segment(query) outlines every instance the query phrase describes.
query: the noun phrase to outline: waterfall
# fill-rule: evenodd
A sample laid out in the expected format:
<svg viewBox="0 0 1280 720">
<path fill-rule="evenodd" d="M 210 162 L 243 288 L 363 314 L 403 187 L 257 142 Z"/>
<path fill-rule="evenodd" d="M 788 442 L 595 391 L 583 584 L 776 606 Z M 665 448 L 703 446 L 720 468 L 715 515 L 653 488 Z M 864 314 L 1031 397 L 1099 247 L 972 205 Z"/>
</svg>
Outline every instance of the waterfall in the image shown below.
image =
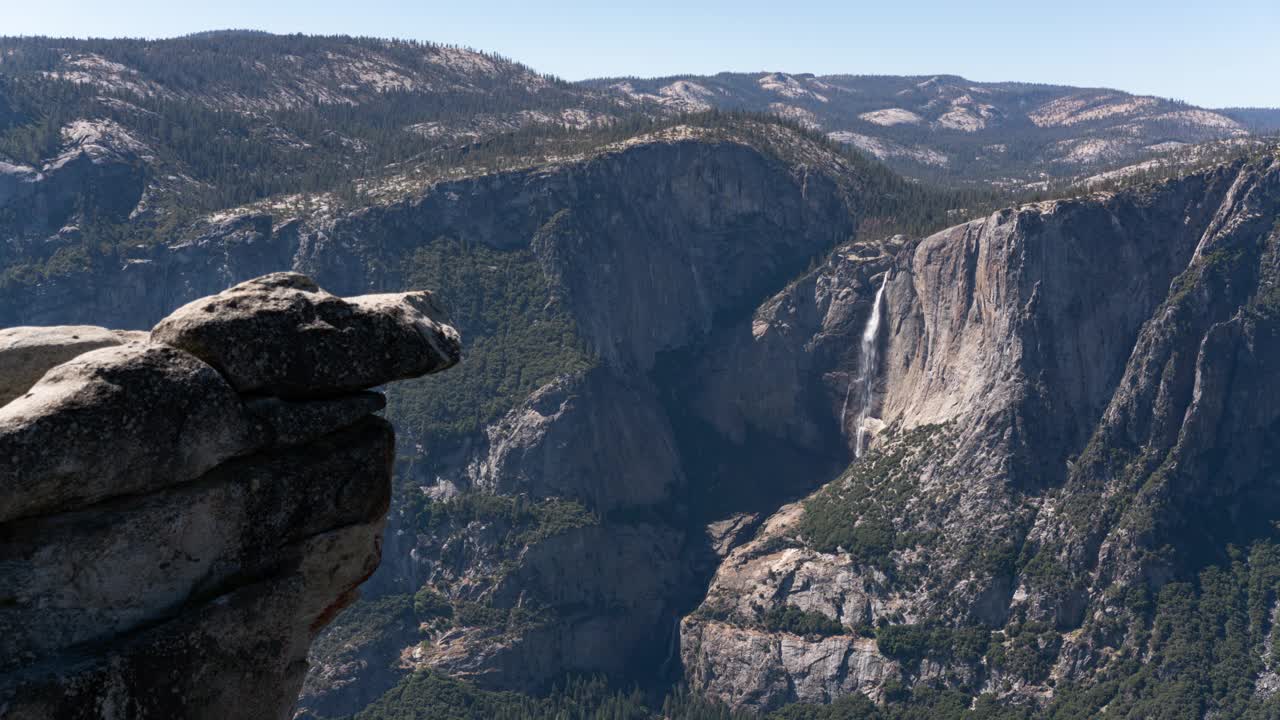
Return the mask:
<svg viewBox="0 0 1280 720">
<path fill-rule="evenodd" d="M 859 376 L 850 384 L 846 397 L 846 409 L 849 397 L 856 385 L 860 394 L 859 410 L 857 415 L 855 429 L 855 457 L 860 458 L 864 452 L 868 433 L 865 425 L 872 409 L 874 384 L 878 366 L 878 339 L 882 313 L 883 296 L 890 272 L 886 271 L 879 288 L 875 296 L 871 312 L 861 338 L 859 364 Z"/>
<path fill-rule="evenodd" d="M 674 625 L 671 633 L 667 655 L 661 666 L 660 673 L 666 675 L 670 668 L 674 668 L 678 667 L 679 657 L 680 635 L 680 618 L 677 614 L 673 621 Z"/>
</svg>

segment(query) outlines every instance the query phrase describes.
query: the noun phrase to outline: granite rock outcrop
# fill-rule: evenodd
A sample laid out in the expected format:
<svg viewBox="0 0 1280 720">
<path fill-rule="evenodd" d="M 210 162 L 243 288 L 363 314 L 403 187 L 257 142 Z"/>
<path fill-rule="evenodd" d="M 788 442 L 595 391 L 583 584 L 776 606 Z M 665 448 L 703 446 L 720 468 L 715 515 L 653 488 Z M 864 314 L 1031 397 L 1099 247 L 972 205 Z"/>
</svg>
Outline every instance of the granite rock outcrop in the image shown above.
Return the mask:
<svg viewBox="0 0 1280 720">
<path fill-rule="evenodd" d="M 18 328 L 4 331 L 0 362 L 15 378 L 40 377 L 0 408 L 0 710 L 6 718 L 288 718 L 307 669 L 306 656 L 313 638 L 355 595 L 378 565 L 391 489 L 394 430 L 375 414 L 385 403 L 370 387 L 448 368 L 460 359 L 459 335 L 423 293 L 339 300 L 296 273 L 257 278 L 197 303 L 199 316 L 180 309 L 148 336 L 82 327 Z M 300 311 L 281 314 L 281 303 Z"/>
<path fill-rule="evenodd" d="M 1091 687 L 1126 657 L 1161 657 L 1142 615 L 1117 598 L 1159 596 L 1160 590 L 1273 535 L 1275 459 L 1278 308 L 1276 259 L 1280 233 L 1280 158 L 1267 154 L 1146 186 L 1012 208 L 913 241 L 844 247 L 725 335 L 724 352 L 709 358 L 695 375 L 701 415 L 726 435 L 771 437 L 820 447 L 819 437 L 854 438 L 847 397 L 875 289 L 886 273 L 885 314 L 868 423 L 873 449 L 819 490 L 777 512 L 750 542 L 725 557 L 700 607 L 681 624 L 687 679 L 698 691 L 733 705 L 769 710 L 793 702 L 824 702 L 856 690 L 879 700 L 888 686 L 950 688 L 1023 702 L 1046 704 L 1065 686 Z M 911 653 L 892 643 L 896 632 L 919 643 Z M 741 388 L 754 388 L 761 405 L 746 401 Z M 836 645 L 838 662 L 819 662 Z"/>
</svg>

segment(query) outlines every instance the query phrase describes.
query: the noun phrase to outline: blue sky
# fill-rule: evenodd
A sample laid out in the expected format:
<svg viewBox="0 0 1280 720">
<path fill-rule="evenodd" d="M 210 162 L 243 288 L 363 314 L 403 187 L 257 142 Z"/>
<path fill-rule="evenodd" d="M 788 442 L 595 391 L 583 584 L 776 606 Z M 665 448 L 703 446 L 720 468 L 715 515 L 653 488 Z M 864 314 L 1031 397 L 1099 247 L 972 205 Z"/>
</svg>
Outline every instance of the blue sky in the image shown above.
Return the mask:
<svg viewBox="0 0 1280 720">
<path fill-rule="evenodd" d="M 249 27 L 277 32 L 336 33 L 415 38 L 492 50 L 568 79 L 618 75 L 708 74 L 724 70 L 872 74 L 959 74 L 979 81 L 1016 80 L 1109 87 L 1176 98 L 1207 106 L 1280 106 L 1280 0 L 1037 0 L 974 2 L 955 0 L 810 1 L 805 0 L 673 2 L 654 0 L 630 7 L 620 2 L 469 0 L 203 0 L 0 0 L 0 34 L 163 37 L 216 28 Z"/>
</svg>

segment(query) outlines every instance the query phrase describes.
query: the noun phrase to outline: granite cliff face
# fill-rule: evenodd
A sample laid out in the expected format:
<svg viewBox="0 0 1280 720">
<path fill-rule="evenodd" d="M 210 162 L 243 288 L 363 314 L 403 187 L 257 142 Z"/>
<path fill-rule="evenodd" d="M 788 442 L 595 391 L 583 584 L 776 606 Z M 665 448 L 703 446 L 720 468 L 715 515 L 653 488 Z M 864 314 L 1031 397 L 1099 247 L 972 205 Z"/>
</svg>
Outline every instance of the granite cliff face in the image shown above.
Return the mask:
<svg viewBox="0 0 1280 720">
<path fill-rule="evenodd" d="M 1040 708 L 1135 671 L 1127 662 L 1165 656 L 1167 595 L 1234 557 L 1231 547 L 1267 541 L 1275 500 L 1273 384 L 1278 161 L 1270 154 L 1135 188 L 1007 209 L 923 238 L 855 236 L 860 221 L 891 194 L 866 165 L 783 125 L 737 120 L 718 126 L 680 125 L 498 171 L 384 178 L 354 207 L 336 193 L 288 196 L 201 216 L 148 244 L 120 245 L 118 261 L 38 280 L 0 297 L 0 323 L 89 322 L 142 329 L 189 302 L 152 333 L 199 364 L 163 362 L 170 384 L 208 366 L 226 407 L 244 407 L 262 428 L 300 414 L 352 431 L 378 404 L 363 388 L 437 368 L 412 364 L 439 334 L 407 335 L 388 354 L 363 354 L 344 322 L 400 330 L 436 313 L 429 299 L 381 294 L 438 287 L 468 345 L 468 360 L 444 378 L 406 381 L 388 389 L 387 417 L 396 424 L 395 479 L 380 568 L 313 646 L 295 717 L 328 718 L 356 713 L 416 670 L 434 670 L 491 689 L 538 691 L 574 672 L 688 681 L 696 692 L 744 709 L 768 709 L 861 693 L 884 703 L 944 690 Z M 217 443 L 144 464 L 186 476 L 240 461 L 242 426 L 213 411 Z M 275 295 L 315 292 L 294 276 L 191 302 L 254 275 L 292 268 L 343 294 L 378 293 L 350 303 L 315 297 L 303 319 Z M 287 342 L 271 347 L 271 364 L 234 342 L 209 355 L 209 338 L 277 337 L 277 323 L 300 324 L 321 355 Z M 1271 622 L 1261 619 L 1250 637 L 1247 692 L 1278 685 L 1269 655 Z M 152 480 L 106 453 L 80 460 L 113 468 L 146 493 Z M 288 446 L 315 442 L 305 430 L 250 431 Z M 270 323 L 240 311 L 244 293 L 277 314 Z M 294 379 L 298 371 L 324 378 L 322 395 Z M 80 502 L 97 502 L 94 486 L 68 482 Z M 94 330 L 84 341 L 116 347 L 120 339 Z M 1275 599 L 1260 563 L 1261 608 Z M 315 356 L 342 359 L 341 365 L 314 367 Z M 77 350 L 41 348 L 49 358 Z"/>
<path fill-rule="evenodd" d="M 177 310 L 149 333 L 116 333 L 88 327 L 18 327 L 0 331 L 0 360 L 11 388 L 0 411 L 0 483 L 4 488 L 0 505 L 0 656 L 0 711 L 8 718 L 288 718 L 306 670 L 306 654 L 314 636 L 356 596 L 356 587 L 377 568 L 390 493 L 394 431 L 376 415 L 385 401 L 368 387 L 445 369 L 459 360 L 459 339 L 426 292 L 338 299 L 302 275 L 281 273 L 252 280 Z"/>
<path fill-rule="evenodd" d="M 803 442 L 836 431 L 850 443 L 856 432 L 845 402 L 875 288 L 887 272 L 882 351 L 867 429 L 875 435 L 873 450 L 821 490 L 769 518 L 753 541 L 733 551 L 719 568 L 701 607 L 682 622 L 682 646 L 687 676 L 696 689 L 734 705 L 770 709 L 791 701 L 824 702 L 857 690 L 878 699 L 892 688 L 934 686 L 1051 702 L 1057 687 L 1098 685 L 1134 655 L 1158 658 L 1164 650 L 1145 616 L 1120 601 L 1129 593 L 1157 595 L 1226 556 L 1227 547 L 1268 539 L 1276 511 L 1271 451 L 1277 426 L 1270 393 L 1275 381 L 1277 220 L 1280 216 L 1280 160 L 1271 154 L 1141 189 L 1024 206 L 952 228 L 915 243 L 845 248 L 769 302 L 725 339 L 726 352 L 705 362 L 698 408 L 725 433 L 751 432 Z M 762 412 L 740 395 L 747 386 L 766 399 Z M 801 396 L 814 398 L 805 412 L 788 405 Z M 1015 653 L 1029 653 L 1035 662 L 1014 663 Z"/>
<path fill-rule="evenodd" d="M 339 622 L 317 656 L 299 710 L 326 717 L 356 711 L 414 667 L 435 667 L 491 685 L 533 689 L 571 672 L 621 671 L 678 662 L 671 650 L 677 616 L 697 587 L 690 537 L 687 474 L 663 394 L 667 358 L 705 341 L 723 317 L 740 315 L 831 247 L 850 238 L 863 201 L 864 169 L 832 149 L 776 125 L 746 123 L 725 128 L 678 126 L 605 146 L 584 155 L 490 175 L 389 186 L 386 202 L 344 211 L 331 196 L 251 206 L 201 218 L 169 242 L 128 249 L 125 261 L 62 279 L 52 278 L 0 303 L 5 323 L 93 321 L 123 327 L 147 327 L 175 306 L 244 278 L 280 269 L 299 269 L 341 294 L 440 287 L 472 350 L 458 377 L 471 396 L 460 400 L 448 384 L 410 383 L 389 392 L 389 417 L 399 425 L 397 504 L 391 514 L 382 568 L 367 585 L 369 612 L 396 607 L 355 629 Z M 411 598 L 425 589 L 446 599 L 448 619 L 414 617 Z M 288 385 L 256 379 L 236 389 L 291 395 Z M 156 331 L 202 343 L 169 319 Z"/>
<path fill-rule="evenodd" d="M 447 600 L 446 617 L 422 617 L 390 656 L 368 657 L 358 633 L 307 683 L 300 706 L 317 717 L 356 711 L 366 699 L 345 689 L 368 682 L 386 689 L 413 668 L 432 668 L 491 687 L 537 690 L 571 672 L 651 672 L 665 662 L 673 672 L 672 635 L 679 610 L 697 582 L 688 533 L 688 475 L 663 398 L 658 367 L 669 354 L 702 343 L 723 315 L 741 313 L 768 287 L 777 287 L 815 255 L 851 236 L 858 205 L 843 178 L 853 175 L 838 156 L 803 141 L 801 162 L 767 146 L 796 141 L 789 133 L 743 141 L 694 128 L 677 128 L 611 147 L 594 159 L 529 172 L 438 186 L 402 210 L 416 229 L 407 238 L 447 234 L 528 258 L 541 286 L 534 302 L 562 314 L 570 331 L 552 341 L 582 348 L 569 367 L 547 367 L 522 397 L 450 445 L 435 442 L 403 467 L 402 476 L 417 498 L 393 519 L 388 538 L 390 560 L 371 585 L 386 596 L 427 593 Z M 371 247 L 366 236 L 352 250 Z"/>
</svg>

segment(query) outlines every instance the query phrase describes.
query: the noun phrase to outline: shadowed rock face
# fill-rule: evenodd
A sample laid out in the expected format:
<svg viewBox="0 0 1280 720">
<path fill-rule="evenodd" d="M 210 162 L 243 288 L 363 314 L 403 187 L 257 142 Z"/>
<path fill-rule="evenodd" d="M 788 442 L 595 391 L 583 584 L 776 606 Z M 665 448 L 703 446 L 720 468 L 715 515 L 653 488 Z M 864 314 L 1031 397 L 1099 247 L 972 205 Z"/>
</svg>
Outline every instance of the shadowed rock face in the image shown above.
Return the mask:
<svg viewBox="0 0 1280 720">
<path fill-rule="evenodd" d="M 395 433 L 387 422 L 371 415 L 384 401 L 364 388 L 447 368 L 459 360 L 459 337 L 422 293 L 341 300 L 320 290 L 305 275 L 283 274 L 256 279 L 195 304 L 200 314 L 180 309 L 147 339 L 83 327 L 6 330 L 0 363 L 18 376 L 44 376 L 0 411 L 0 706 L 9 718 L 288 718 L 307 668 L 306 655 L 314 635 L 356 597 L 356 587 L 377 568 L 389 495 Z M 206 360 L 166 342 L 193 347 Z"/>
<path fill-rule="evenodd" d="M 158 336 L 209 364 L 238 392 L 270 393 L 270 407 L 249 403 L 251 425 L 300 400 L 319 415 L 314 396 L 296 397 L 296 385 L 314 394 L 311 360 L 281 343 L 271 356 L 289 365 L 267 365 L 229 337 L 268 342 L 249 322 L 306 323 L 306 337 L 325 344 L 324 359 L 352 353 L 363 366 L 376 358 L 344 342 L 365 311 L 347 308 L 334 315 L 325 296 L 289 281 L 247 285 L 209 300 L 196 299 L 261 274 L 294 268 L 340 295 L 419 288 L 417 256 L 453 237 L 479 258 L 499 255 L 535 268 L 540 288 L 528 298 L 530 324 L 562 314 L 570 319 L 590 366 L 556 368 L 464 437 L 445 439 L 408 422 L 399 427 L 400 455 L 414 460 L 404 471 L 381 568 L 365 589 L 369 597 L 411 594 L 430 583 L 457 601 L 491 603 L 504 610 L 526 601 L 511 591 L 517 581 L 537 588 L 552 620 L 521 638 L 467 631 L 434 639 L 441 651 L 413 660 L 505 688 L 530 688 L 558 680 L 567 672 L 622 672 L 678 662 L 670 642 L 679 606 L 670 597 L 695 593 L 688 566 L 703 532 L 685 533 L 687 473 L 655 368 L 665 354 L 699 345 L 726 316 L 740 316 L 824 251 L 850 238 L 860 212 L 859 171 L 838 155 L 787 130 L 740 137 L 681 126 L 569 161 L 426 184 L 397 201 L 321 215 L 255 208 L 207 217 L 171 239 L 73 281 L 53 280 L 28 294 L 0 296 L 0 323 L 89 323 L 148 328 L 178 306 L 190 304 L 156 329 Z M 554 508 L 575 502 L 598 518 L 601 525 L 567 531 L 524 552 L 452 523 L 423 533 L 409 504 L 425 491 L 443 499 L 451 489 L 519 497 Z M 324 717 L 352 714 L 394 683 L 423 638 L 416 622 L 369 647 L 316 655 L 301 705 Z M 485 324 L 461 325 L 480 288 L 451 289 L 458 322 L 476 348 Z M 271 310 L 243 318 L 230 304 L 259 297 Z M 219 347 L 204 338 L 215 326 L 199 325 L 206 304 L 217 308 Z M 415 390 L 409 384 L 388 393 L 394 413 Z M 323 382 L 343 399 L 351 388 Z M 520 366 L 524 358 L 511 356 L 503 365 Z M 511 581 L 497 581 L 513 565 Z"/>
</svg>

